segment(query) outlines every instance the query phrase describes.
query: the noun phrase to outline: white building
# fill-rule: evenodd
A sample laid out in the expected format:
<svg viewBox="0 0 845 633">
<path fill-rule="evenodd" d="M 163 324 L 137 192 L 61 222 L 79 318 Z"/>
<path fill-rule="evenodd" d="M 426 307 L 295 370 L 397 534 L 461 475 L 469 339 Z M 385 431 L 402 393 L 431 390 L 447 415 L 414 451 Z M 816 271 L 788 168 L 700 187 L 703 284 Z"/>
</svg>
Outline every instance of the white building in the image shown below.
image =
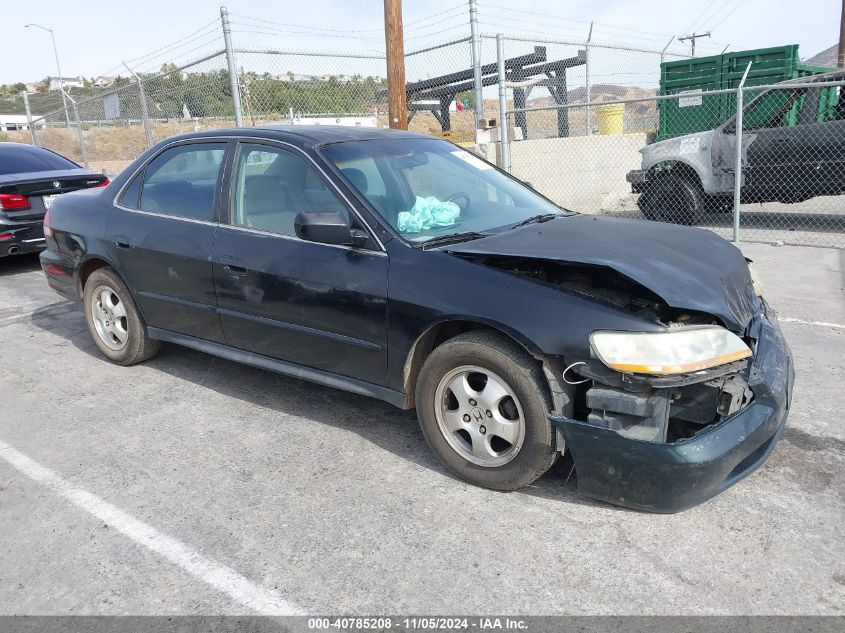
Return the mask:
<svg viewBox="0 0 845 633">
<path fill-rule="evenodd" d="M 83 77 L 49 77 L 49 91 L 59 91 L 63 83 L 65 90 L 70 88 L 82 88 L 84 85 Z"/>
<path fill-rule="evenodd" d="M 118 78 L 115 76 L 101 76 L 96 78 L 94 82 L 95 86 L 103 88 L 112 86 Z"/>
<path fill-rule="evenodd" d="M 12 114 L 0 114 L 0 131 L 7 132 L 7 131 L 24 130 L 28 130 L 29 127 L 26 115 Z M 38 129 L 45 127 L 43 119 L 33 125 Z"/>
</svg>

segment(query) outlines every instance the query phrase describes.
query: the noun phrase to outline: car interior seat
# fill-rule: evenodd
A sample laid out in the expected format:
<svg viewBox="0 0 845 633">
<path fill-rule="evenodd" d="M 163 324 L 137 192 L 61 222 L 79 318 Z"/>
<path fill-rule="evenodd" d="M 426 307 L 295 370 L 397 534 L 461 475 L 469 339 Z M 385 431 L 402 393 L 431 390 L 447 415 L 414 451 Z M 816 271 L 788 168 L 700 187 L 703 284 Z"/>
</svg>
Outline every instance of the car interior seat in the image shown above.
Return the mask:
<svg viewBox="0 0 845 633">
<path fill-rule="evenodd" d="M 252 228 L 290 235 L 294 235 L 294 220 L 298 210 L 289 203 L 288 188 L 279 176 L 265 174 L 248 177 L 245 182 L 241 222 Z"/>
</svg>

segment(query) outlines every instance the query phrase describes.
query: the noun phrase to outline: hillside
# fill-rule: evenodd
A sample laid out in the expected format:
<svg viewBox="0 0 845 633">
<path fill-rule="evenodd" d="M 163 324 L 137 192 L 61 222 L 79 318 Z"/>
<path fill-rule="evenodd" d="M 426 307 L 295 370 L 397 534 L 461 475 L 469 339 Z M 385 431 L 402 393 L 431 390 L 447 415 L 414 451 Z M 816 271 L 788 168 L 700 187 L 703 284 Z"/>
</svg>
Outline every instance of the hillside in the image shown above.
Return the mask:
<svg viewBox="0 0 845 633">
<path fill-rule="evenodd" d="M 837 67 L 837 53 L 838 47 L 835 43 L 834 45 L 807 59 L 803 62 L 808 65 L 815 66 L 835 68 Z"/>
<path fill-rule="evenodd" d="M 657 91 L 653 89 L 646 89 L 634 86 L 626 86 L 610 84 L 594 84 L 590 90 L 591 102 L 630 99 L 654 96 Z M 567 92 L 569 103 L 582 103 L 586 101 L 586 88 L 582 86 Z M 532 107 L 539 107 L 553 105 L 554 101 L 550 95 L 528 99 L 528 105 Z M 537 92 L 542 93 L 538 88 Z"/>
</svg>

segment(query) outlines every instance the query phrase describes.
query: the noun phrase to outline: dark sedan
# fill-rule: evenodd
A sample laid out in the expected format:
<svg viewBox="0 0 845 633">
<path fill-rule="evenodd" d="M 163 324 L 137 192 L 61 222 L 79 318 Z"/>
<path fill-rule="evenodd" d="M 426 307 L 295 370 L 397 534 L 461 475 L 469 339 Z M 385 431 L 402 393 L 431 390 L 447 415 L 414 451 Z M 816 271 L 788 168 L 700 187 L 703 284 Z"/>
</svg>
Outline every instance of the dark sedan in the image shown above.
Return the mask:
<svg viewBox="0 0 845 633">
<path fill-rule="evenodd" d="M 109 181 L 104 175 L 88 171 L 66 158 L 50 150 L 30 145 L 6 142 L 0 144 L 0 257 L 35 252 L 44 249 L 45 243 L 42 226 L 45 215 L 57 195 L 86 188 L 105 186 Z"/>
<path fill-rule="evenodd" d="M 403 408 L 416 408 L 425 438 L 447 469 L 469 482 L 498 490 L 515 490 L 536 480 L 567 450 L 572 454 L 581 492 L 618 504 L 657 511 L 677 511 L 709 498 L 757 468 L 768 457 L 785 424 L 793 379 L 792 358 L 746 258 L 733 245 L 701 229 L 574 214 L 566 211 L 477 156 L 446 141 L 407 132 L 341 127 L 269 127 L 196 133 L 159 142 L 105 188 L 60 197 L 45 224 L 47 250 L 40 256 L 49 284 L 63 296 L 82 302 L 95 345 L 114 363 L 128 365 L 149 359 L 164 340 L 266 369 L 382 399 Z"/>
</svg>

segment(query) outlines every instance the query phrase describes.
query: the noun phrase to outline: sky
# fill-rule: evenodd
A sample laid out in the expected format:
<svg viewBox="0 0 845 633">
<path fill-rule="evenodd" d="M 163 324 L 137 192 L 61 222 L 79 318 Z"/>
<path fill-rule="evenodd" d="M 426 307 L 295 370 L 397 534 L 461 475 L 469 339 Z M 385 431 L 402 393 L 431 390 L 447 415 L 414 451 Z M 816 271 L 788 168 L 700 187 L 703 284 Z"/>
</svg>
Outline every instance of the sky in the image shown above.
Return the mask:
<svg viewBox="0 0 845 633">
<path fill-rule="evenodd" d="M 800 2 L 773 2 L 769 0 L 519 0 L 518 4 L 510 0 L 478 0 L 481 29 L 485 34 L 506 31 L 519 34 L 576 39 L 585 37 L 590 21 L 595 21 L 594 41 L 612 41 L 638 47 L 661 49 L 672 35 L 712 29 L 712 38 L 700 40 L 699 54 L 719 52 L 727 45 L 734 50 L 799 43 L 801 58 L 808 58 L 838 41 L 841 0 L 804 0 Z M 15 51 L 14 58 L 5 52 L 0 63 L 0 83 L 38 80 L 57 73 L 49 33 L 24 26 L 29 20 L 54 29 L 63 75 L 94 77 L 103 74 L 120 74 L 120 62 L 128 60 L 140 70 L 155 70 L 163 61 L 184 61 L 220 47 L 218 24 L 220 0 L 150 0 L 138 1 L 39 0 L 26 10 L 14 10 L 13 0 L 0 0 L 4 22 L 4 51 Z M 231 16 L 235 47 L 265 46 L 293 50 L 324 51 L 383 51 L 382 0 L 225 0 Z M 406 51 L 464 35 L 468 30 L 467 0 L 404 0 L 403 14 L 406 27 Z M 149 55 L 176 42 L 180 46 Z M 685 46 L 674 45 L 672 51 L 686 50 Z"/>
</svg>

